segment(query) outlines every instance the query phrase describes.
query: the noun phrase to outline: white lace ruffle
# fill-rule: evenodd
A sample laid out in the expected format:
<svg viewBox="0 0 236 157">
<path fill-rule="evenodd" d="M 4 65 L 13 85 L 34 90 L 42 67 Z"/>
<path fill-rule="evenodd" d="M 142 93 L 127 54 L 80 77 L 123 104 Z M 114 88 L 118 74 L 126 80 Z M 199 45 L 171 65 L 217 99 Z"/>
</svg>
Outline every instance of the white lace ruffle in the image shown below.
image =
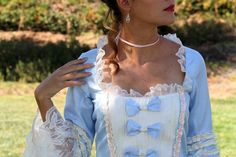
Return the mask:
<svg viewBox="0 0 236 157">
<path fill-rule="evenodd" d="M 28 135 L 26 141 L 26 148 L 24 153 L 24 157 L 35 157 L 33 156 L 42 157 L 86 157 L 90 156 L 91 148 L 91 144 L 90 140 L 83 129 L 69 121 L 63 119 L 58 111 L 54 105 L 47 111 L 46 116 L 46 120 L 44 123 L 42 120 L 38 110 L 34 120 L 31 132 Z"/>
<path fill-rule="evenodd" d="M 116 148 L 114 141 L 113 129 L 112 126 L 111 117 L 110 117 L 111 115 L 109 113 L 109 95 L 110 94 L 106 93 L 106 97 L 107 99 L 106 103 L 103 107 L 102 109 L 103 109 L 105 123 L 107 135 L 107 139 L 108 145 L 110 152 L 110 156 L 113 157 L 117 157 Z"/>
<path fill-rule="evenodd" d="M 180 101 L 181 103 L 180 110 L 178 126 L 176 132 L 176 136 L 175 141 L 173 147 L 173 157 L 179 157 L 181 148 L 180 149 L 181 145 L 181 139 L 183 134 L 185 119 L 186 109 L 187 105 L 183 89 L 181 92 L 180 90 Z"/>
<path fill-rule="evenodd" d="M 185 55 L 185 49 L 181 41 L 176 35 L 177 34 L 166 34 L 168 35 L 164 35 L 163 37 L 172 41 L 175 42 L 180 45 L 180 47 L 176 54 L 176 56 L 180 57 L 179 58 L 178 61 L 180 65 L 181 69 L 182 72 L 186 72 L 185 63 L 186 62 Z"/>
<path fill-rule="evenodd" d="M 96 70 L 96 74 L 95 76 L 98 84 L 101 88 L 106 90 L 110 92 L 125 96 L 132 96 L 141 97 L 145 96 L 146 97 L 158 95 L 164 95 L 166 94 L 178 92 L 179 90 L 184 89 L 184 91 L 191 91 L 192 87 L 192 80 L 188 75 L 186 72 L 185 63 L 186 62 L 185 57 L 185 49 L 182 43 L 178 37 L 174 34 L 168 34 L 163 36 L 165 38 L 175 42 L 179 44 L 181 46 L 180 47 L 175 55 L 179 57 L 178 61 L 180 65 L 182 73 L 183 72 L 185 72 L 185 76 L 184 81 L 182 85 L 176 83 L 172 83 L 168 84 L 167 83 L 161 84 L 157 84 L 154 86 L 150 87 L 149 91 L 144 94 L 144 95 L 137 91 L 133 89 L 130 89 L 130 91 L 121 88 L 120 86 L 112 84 L 111 82 L 103 82 L 104 77 L 103 72 L 103 67 L 104 63 L 103 56 L 105 55 L 105 51 L 102 49 L 108 42 L 108 37 L 105 35 L 101 37 L 98 41 L 97 45 L 97 49 L 98 53 L 97 54 L 95 66 Z"/>
<path fill-rule="evenodd" d="M 193 157 L 202 157 L 215 155 L 219 155 L 219 151 L 217 146 L 216 137 L 213 133 L 209 134 L 205 134 L 197 135 L 192 137 L 188 137 L 187 140 L 187 144 L 188 156 Z"/>
</svg>

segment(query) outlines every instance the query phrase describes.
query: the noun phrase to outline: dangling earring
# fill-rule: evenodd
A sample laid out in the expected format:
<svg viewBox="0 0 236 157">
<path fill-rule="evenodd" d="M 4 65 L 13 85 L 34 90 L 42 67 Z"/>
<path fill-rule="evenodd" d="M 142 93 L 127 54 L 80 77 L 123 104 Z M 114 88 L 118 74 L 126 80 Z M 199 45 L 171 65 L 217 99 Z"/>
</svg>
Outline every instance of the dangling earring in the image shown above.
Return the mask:
<svg viewBox="0 0 236 157">
<path fill-rule="evenodd" d="M 126 18 L 126 23 L 130 23 L 130 19 L 131 21 L 130 17 L 129 12 Z"/>
</svg>

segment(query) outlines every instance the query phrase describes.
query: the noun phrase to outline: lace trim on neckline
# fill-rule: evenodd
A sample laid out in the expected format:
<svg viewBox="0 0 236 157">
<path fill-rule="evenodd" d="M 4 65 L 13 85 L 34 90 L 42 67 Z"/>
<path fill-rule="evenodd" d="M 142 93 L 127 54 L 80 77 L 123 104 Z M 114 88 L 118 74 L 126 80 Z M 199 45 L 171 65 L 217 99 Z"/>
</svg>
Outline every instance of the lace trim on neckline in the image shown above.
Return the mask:
<svg viewBox="0 0 236 157">
<path fill-rule="evenodd" d="M 191 84 L 192 80 L 191 79 L 186 72 L 186 66 L 185 68 L 186 63 L 185 54 L 185 48 L 182 43 L 180 39 L 175 35 L 177 34 L 168 34 L 163 36 L 163 37 L 172 41 L 180 45 L 180 46 L 177 52 L 176 53 L 176 57 L 177 55 L 179 59 L 177 60 L 180 65 L 181 69 L 181 71 L 185 73 L 185 77 L 182 85 L 177 83 L 158 83 L 155 85 L 150 87 L 148 91 L 144 94 L 142 94 L 139 92 L 131 88 L 129 91 L 120 87 L 119 85 L 116 85 L 111 82 L 105 82 L 101 81 L 104 79 L 103 73 L 103 69 L 102 68 L 104 64 L 104 60 L 102 60 L 103 56 L 105 55 L 105 51 L 102 48 L 108 43 L 108 39 L 107 35 L 103 35 L 98 41 L 97 45 L 97 49 L 98 53 L 97 54 L 95 66 L 96 70 L 96 74 L 95 76 L 99 86 L 103 89 L 108 91 L 112 93 L 115 93 L 120 95 L 134 97 L 132 96 L 140 97 L 144 97 L 142 96 L 148 97 L 156 95 L 163 95 L 177 92 L 185 90 L 186 91 L 190 91 L 192 88 Z"/>
</svg>

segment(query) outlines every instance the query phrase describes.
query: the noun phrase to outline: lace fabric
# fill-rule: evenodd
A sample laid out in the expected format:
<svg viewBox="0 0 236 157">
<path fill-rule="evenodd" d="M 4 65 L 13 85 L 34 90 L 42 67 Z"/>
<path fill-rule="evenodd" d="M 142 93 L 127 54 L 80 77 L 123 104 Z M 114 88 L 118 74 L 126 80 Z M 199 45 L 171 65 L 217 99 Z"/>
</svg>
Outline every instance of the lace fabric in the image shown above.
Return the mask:
<svg viewBox="0 0 236 157">
<path fill-rule="evenodd" d="M 210 134 L 200 134 L 192 137 L 188 137 L 187 140 L 187 144 L 188 156 L 193 157 L 201 157 L 208 156 L 219 155 L 219 150 L 217 146 L 216 140 L 216 136 L 212 133 L 208 133 Z M 211 151 L 209 151 L 209 148 L 211 148 Z M 215 149 L 212 149 L 213 148 Z"/>
<path fill-rule="evenodd" d="M 64 120 L 54 105 L 47 111 L 46 116 L 46 120 L 47 121 L 43 122 L 40 115 L 38 110 L 35 119 L 33 123 L 32 129 L 28 136 L 26 141 L 27 145 L 24 155 L 25 157 L 40 156 L 49 157 L 53 156 L 62 157 L 86 157 L 90 155 L 91 147 L 91 143 L 85 131 L 81 128 L 70 121 Z"/>
<path fill-rule="evenodd" d="M 142 94 L 134 89 L 130 89 L 130 91 L 123 89 L 118 85 L 115 85 L 110 82 L 103 82 L 104 77 L 103 72 L 103 70 L 104 60 L 102 59 L 105 54 L 105 52 L 102 48 L 108 43 L 108 37 L 105 35 L 100 38 L 97 44 L 98 53 L 96 59 L 95 68 L 96 66 L 96 76 L 95 76 L 99 86 L 104 89 L 110 92 L 125 96 L 131 96 L 143 97 L 143 96 L 147 97 L 157 95 L 162 95 L 177 92 L 183 89 L 186 91 L 190 91 L 192 88 L 192 81 L 191 79 L 186 72 L 186 66 L 185 68 L 186 63 L 185 54 L 185 48 L 179 38 L 177 38 L 176 34 L 168 34 L 163 36 L 163 37 L 172 41 L 175 42 L 180 45 L 180 47 L 176 53 L 176 56 L 178 56 L 178 62 L 180 65 L 182 73 L 183 72 L 185 72 L 185 76 L 183 84 L 172 83 L 168 84 L 167 83 L 161 84 L 157 84 L 154 86 L 149 87 L 149 91 L 144 94 Z"/>
<path fill-rule="evenodd" d="M 109 93 L 106 93 L 106 97 L 107 99 L 106 103 L 103 107 L 103 110 L 105 123 L 107 134 L 107 140 L 110 152 L 110 156 L 113 157 L 117 157 L 116 148 L 116 146 L 114 142 L 114 137 L 112 125 L 111 119 L 110 115 L 111 116 L 109 113 Z"/>
<path fill-rule="evenodd" d="M 180 98 L 181 104 L 180 111 L 181 109 L 180 113 L 178 125 L 176 132 L 176 138 L 174 143 L 173 152 L 173 157 L 179 157 L 180 154 L 181 140 L 183 133 L 185 120 L 186 108 L 187 106 L 185 98 L 184 91 L 181 91 L 180 94 Z"/>
</svg>

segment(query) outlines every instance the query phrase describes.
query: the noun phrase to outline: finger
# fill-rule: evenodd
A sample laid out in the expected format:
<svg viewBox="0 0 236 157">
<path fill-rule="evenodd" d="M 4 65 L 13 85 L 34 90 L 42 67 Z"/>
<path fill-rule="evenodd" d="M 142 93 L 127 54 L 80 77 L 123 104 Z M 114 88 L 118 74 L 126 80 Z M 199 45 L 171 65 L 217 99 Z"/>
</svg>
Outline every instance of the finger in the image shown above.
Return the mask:
<svg viewBox="0 0 236 157">
<path fill-rule="evenodd" d="M 82 72 L 78 73 L 71 73 L 65 74 L 62 78 L 63 81 L 67 80 L 71 80 L 75 79 L 84 78 L 91 75 L 93 73 L 89 72 Z"/>
<path fill-rule="evenodd" d="M 82 80 L 77 81 L 73 80 L 69 80 L 71 81 L 64 81 L 63 85 L 64 89 L 66 87 L 79 86 L 84 85 L 86 82 Z"/>
<path fill-rule="evenodd" d="M 63 75 L 69 73 L 73 72 L 82 71 L 86 69 L 92 68 L 94 65 L 93 63 L 88 63 L 86 64 L 72 65 L 64 68 L 63 71 Z"/>
<path fill-rule="evenodd" d="M 70 66 L 76 64 L 80 64 L 86 62 L 88 58 L 86 56 L 85 58 L 81 58 L 79 59 L 73 60 L 65 64 L 64 66 Z"/>
</svg>

